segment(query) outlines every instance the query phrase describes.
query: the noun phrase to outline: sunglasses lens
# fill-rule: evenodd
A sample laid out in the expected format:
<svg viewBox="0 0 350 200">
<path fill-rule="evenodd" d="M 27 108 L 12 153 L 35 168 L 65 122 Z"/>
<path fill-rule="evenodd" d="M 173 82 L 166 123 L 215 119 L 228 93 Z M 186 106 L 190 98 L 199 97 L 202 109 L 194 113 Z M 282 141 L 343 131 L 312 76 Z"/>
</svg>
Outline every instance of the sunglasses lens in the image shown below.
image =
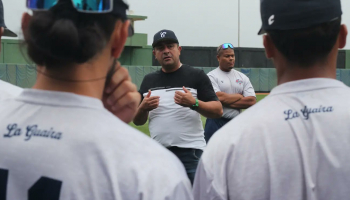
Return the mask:
<svg viewBox="0 0 350 200">
<path fill-rule="evenodd" d="M 112 1 L 114 0 L 93 0 L 89 1 L 85 0 L 72 0 L 72 2 L 75 8 L 79 11 L 84 11 L 99 12 L 103 13 L 104 12 L 108 12 L 112 10 L 112 5 L 113 7 Z M 27 8 L 35 10 L 38 9 L 43 9 L 47 10 L 56 5 L 59 0 L 27 0 Z"/>
<path fill-rule="evenodd" d="M 27 8 L 35 10 L 38 9 L 49 9 L 55 5 L 59 1 L 57 0 L 27 0 Z"/>
<path fill-rule="evenodd" d="M 223 49 L 228 49 L 229 48 L 233 49 L 234 48 L 232 44 L 228 43 L 226 43 L 222 45 Z"/>
<path fill-rule="evenodd" d="M 92 1 L 82 0 L 72 0 L 74 6 L 77 10 L 82 11 L 86 11 L 99 12 L 104 13 L 102 12 L 107 12 L 111 10 L 113 5 L 112 2 L 114 0 L 96 0 Z"/>
</svg>

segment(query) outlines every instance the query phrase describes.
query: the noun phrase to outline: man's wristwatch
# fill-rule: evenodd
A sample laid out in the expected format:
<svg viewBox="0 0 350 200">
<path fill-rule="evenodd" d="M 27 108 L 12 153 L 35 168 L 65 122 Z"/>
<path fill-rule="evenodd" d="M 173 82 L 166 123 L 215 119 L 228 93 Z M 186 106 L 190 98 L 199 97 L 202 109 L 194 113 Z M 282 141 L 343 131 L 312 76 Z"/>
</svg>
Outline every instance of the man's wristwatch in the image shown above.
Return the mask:
<svg viewBox="0 0 350 200">
<path fill-rule="evenodd" d="M 190 109 L 195 110 L 197 110 L 199 106 L 199 102 L 198 99 L 196 99 L 196 103 L 190 107 Z"/>
</svg>

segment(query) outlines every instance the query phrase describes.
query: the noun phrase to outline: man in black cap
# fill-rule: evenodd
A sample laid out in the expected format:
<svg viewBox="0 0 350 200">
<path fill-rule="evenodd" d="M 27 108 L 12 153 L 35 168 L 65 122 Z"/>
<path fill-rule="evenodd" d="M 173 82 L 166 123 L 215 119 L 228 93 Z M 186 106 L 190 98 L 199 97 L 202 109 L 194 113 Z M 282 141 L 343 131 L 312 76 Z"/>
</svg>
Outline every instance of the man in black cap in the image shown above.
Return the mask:
<svg viewBox="0 0 350 200">
<path fill-rule="evenodd" d="M 142 125 L 146 123 L 149 115 L 149 126 L 151 137 L 170 150 L 181 160 L 185 167 L 189 178 L 193 182 L 195 173 L 199 159 L 206 145 L 204 138 L 204 132 L 200 114 L 206 117 L 213 118 L 220 118 L 223 112 L 222 107 L 214 91 L 209 79 L 203 71 L 181 63 L 179 58 L 181 51 L 178 40 L 174 32 L 169 30 L 162 30 L 154 35 L 153 48 L 153 53 L 155 57 L 161 65 L 162 69 L 153 73 L 146 75 L 142 83 L 139 91 L 143 99 L 134 121 L 135 125 Z"/>
<path fill-rule="evenodd" d="M 350 126 L 349 122 L 350 116 L 350 89 L 344 84 L 336 80 L 336 66 L 338 50 L 346 45 L 347 29 L 345 25 L 341 25 L 341 0 L 261 0 L 261 8 L 262 28 L 259 34 L 266 33 L 263 38 L 267 57 L 273 61 L 277 71 L 278 86 L 272 90 L 269 96 L 230 122 L 213 136 L 199 164 L 194 186 L 194 194 L 196 200 L 219 199 L 239 199 L 244 200 L 259 199 L 263 200 L 278 199 L 318 200 L 341 199 L 349 199 L 350 171 Z"/>
</svg>

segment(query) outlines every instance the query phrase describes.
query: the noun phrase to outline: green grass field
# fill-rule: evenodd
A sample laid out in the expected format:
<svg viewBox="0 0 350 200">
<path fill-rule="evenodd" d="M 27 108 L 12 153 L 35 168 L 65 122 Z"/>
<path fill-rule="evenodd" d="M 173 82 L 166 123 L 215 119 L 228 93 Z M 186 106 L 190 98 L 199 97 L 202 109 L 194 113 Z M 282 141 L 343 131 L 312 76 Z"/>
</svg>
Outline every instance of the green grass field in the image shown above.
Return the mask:
<svg viewBox="0 0 350 200">
<path fill-rule="evenodd" d="M 134 127 L 140 131 L 148 135 L 150 135 L 148 125 L 148 120 L 147 123 L 141 126 L 137 126 L 133 124 L 135 123 L 130 123 L 130 125 Z M 257 95 L 257 102 L 258 102 L 262 99 L 268 95 L 264 94 L 259 94 L 261 95 Z M 201 116 L 203 124 L 203 128 L 204 127 L 206 120 L 206 118 L 202 116 Z"/>
</svg>

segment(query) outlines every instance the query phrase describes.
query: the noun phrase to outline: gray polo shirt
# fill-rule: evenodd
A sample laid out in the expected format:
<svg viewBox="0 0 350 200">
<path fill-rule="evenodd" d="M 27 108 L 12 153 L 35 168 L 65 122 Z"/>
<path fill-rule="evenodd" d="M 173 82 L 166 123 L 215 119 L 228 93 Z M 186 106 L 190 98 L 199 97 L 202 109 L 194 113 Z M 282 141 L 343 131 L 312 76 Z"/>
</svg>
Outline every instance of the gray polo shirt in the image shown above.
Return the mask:
<svg viewBox="0 0 350 200">
<path fill-rule="evenodd" d="M 336 200 L 349 199 L 350 195 L 350 109 L 350 89 L 340 81 L 319 78 L 296 81 L 283 84 L 272 90 L 269 96 L 231 121 L 212 137 L 203 155 L 197 170 L 194 186 L 195 200 L 225 200 L 229 199 L 250 200 Z"/>
<path fill-rule="evenodd" d="M 252 96 L 256 97 L 254 89 L 248 77 L 244 74 L 234 69 L 233 69 L 229 72 L 225 72 L 223 71 L 218 67 L 207 74 L 209 77 L 213 86 L 215 92 L 223 92 L 229 94 L 240 94 L 244 96 L 245 97 Z M 236 109 L 230 108 L 223 106 L 223 117 L 226 118 L 231 119 L 235 117 L 239 114 L 241 113 L 241 109 Z"/>
<path fill-rule="evenodd" d="M 176 157 L 159 144 L 123 122 L 104 109 L 102 102 L 97 99 L 68 93 L 26 89 L 19 97 L 0 101 L 0 179 L 5 185 L 7 199 L 26 200 L 28 195 L 44 195 L 43 190 L 52 195 L 52 198 L 82 200 L 115 200 L 129 200 L 142 199 L 147 200 L 164 199 L 192 199 L 191 187 L 183 166 Z M 50 199 L 46 195 L 44 199 Z"/>
</svg>

